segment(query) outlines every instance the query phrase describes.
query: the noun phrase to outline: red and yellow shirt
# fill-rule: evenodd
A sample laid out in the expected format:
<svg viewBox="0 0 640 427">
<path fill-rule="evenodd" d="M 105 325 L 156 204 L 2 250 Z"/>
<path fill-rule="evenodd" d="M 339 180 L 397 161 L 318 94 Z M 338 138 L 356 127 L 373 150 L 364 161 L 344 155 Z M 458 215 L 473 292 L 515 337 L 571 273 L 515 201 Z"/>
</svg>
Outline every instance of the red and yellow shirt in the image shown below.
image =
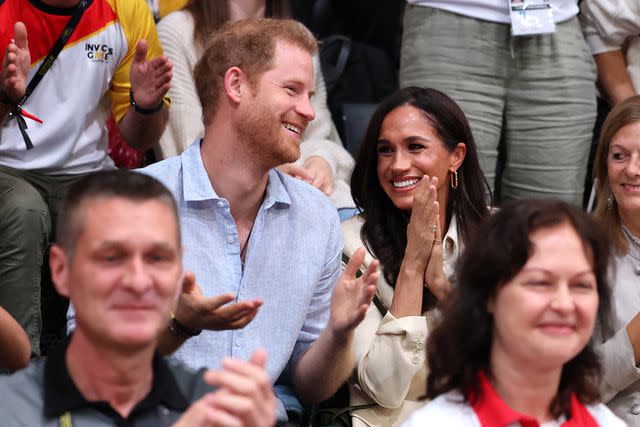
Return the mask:
<svg viewBox="0 0 640 427">
<path fill-rule="evenodd" d="M 105 124 L 111 110 L 118 122 L 129 109 L 129 70 L 138 40 L 145 39 L 149 42 L 149 59 L 162 54 L 152 16 L 145 0 L 93 0 L 83 15 L 71 38 L 35 90 L 23 105 L 26 110 L 43 120 L 43 125 L 27 119 L 28 133 L 35 148 L 27 151 L 15 120 L 8 120 L 0 131 L 0 164 L 14 168 L 49 174 L 79 174 L 114 167 L 107 154 L 107 132 Z M 21 21 L 26 25 L 32 64 L 28 78 L 30 80 L 70 19 L 73 9 L 52 7 L 39 0 L 0 0 L 0 51 L 4 52 L 13 35 L 14 22 Z"/>
</svg>

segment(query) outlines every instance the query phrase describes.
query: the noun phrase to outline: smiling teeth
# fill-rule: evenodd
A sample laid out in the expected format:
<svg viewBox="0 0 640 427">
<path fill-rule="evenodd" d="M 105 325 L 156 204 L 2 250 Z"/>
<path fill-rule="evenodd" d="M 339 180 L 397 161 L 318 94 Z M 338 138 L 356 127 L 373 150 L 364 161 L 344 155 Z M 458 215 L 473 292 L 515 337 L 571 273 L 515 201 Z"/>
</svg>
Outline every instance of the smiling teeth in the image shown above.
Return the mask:
<svg viewBox="0 0 640 427">
<path fill-rule="evenodd" d="M 418 183 L 420 181 L 417 179 L 411 179 L 413 180 L 397 181 L 392 182 L 393 187 L 398 188 L 402 188 L 414 185 Z"/>
<path fill-rule="evenodd" d="M 284 123 L 284 126 L 285 128 L 294 132 L 297 134 L 301 134 L 301 132 L 299 128 L 293 125 L 288 123 Z"/>
</svg>

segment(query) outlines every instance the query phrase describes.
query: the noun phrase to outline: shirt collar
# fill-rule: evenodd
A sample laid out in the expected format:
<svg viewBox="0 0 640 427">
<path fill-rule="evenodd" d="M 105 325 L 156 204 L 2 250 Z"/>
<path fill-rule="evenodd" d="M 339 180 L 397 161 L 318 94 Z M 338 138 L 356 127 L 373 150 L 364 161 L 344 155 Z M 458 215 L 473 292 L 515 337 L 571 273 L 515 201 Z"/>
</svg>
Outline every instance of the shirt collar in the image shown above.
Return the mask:
<svg viewBox="0 0 640 427">
<path fill-rule="evenodd" d="M 183 196 L 185 201 L 192 201 L 215 200 L 221 199 L 216 194 L 212 187 L 203 163 L 200 150 L 202 139 L 192 144 L 180 155 L 182 167 L 183 187 Z"/>
<path fill-rule="evenodd" d="M 112 416 L 120 417 L 107 402 L 88 402 L 77 388 L 70 376 L 67 369 L 65 357 L 70 339 L 67 337 L 51 352 L 45 362 L 44 375 L 44 414 L 48 417 L 60 416 L 66 412 L 85 407 L 93 407 Z M 183 413 L 188 407 L 189 403 L 181 391 L 167 363 L 160 354 L 156 353 L 153 360 L 153 382 L 149 394 L 135 406 L 130 415 L 162 405 Z"/>
<path fill-rule="evenodd" d="M 198 140 L 184 151 L 181 155 L 183 182 L 183 196 L 185 201 L 224 200 L 215 193 L 211 184 L 202 160 L 200 147 L 202 140 Z M 264 209 L 268 209 L 276 204 L 291 205 L 291 200 L 284 183 L 285 178 L 282 174 L 274 169 L 269 171 L 268 182 L 264 201 L 262 205 Z"/>
<path fill-rule="evenodd" d="M 460 247 L 459 236 L 457 224 L 457 218 L 455 214 L 452 213 L 448 229 L 443 239 L 443 247 L 446 253 L 445 256 L 449 258 L 457 259 L 459 253 Z"/>
<path fill-rule="evenodd" d="M 522 427 L 539 427 L 540 425 L 536 419 L 519 413 L 513 410 L 502 400 L 493 387 L 482 370 L 478 374 L 479 395 L 472 406 L 479 420 L 482 427 L 507 427 L 513 425 L 519 425 Z M 563 427 L 596 427 L 598 425 L 584 405 L 572 394 L 570 400 L 570 407 L 567 416 L 568 420 L 564 421 L 561 425 Z"/>
</svg>

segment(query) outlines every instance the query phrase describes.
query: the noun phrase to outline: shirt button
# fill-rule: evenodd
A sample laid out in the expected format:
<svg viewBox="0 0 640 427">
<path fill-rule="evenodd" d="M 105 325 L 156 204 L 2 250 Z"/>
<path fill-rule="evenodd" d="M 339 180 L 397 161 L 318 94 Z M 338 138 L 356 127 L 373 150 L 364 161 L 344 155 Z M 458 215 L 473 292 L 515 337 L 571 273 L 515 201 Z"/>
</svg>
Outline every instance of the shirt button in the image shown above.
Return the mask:
<svg viewBox="0 0 640 427">
<path fill-rule="evenodd" d="M 229 243 L 233 243 L 234 241 L 234 237 L 230 235 L 227 238 L 227 242 Z"/>
<path fill-rule="evenodd" d="M 418 340 L 423 341 L 424 339 L 424 334 L 419 334 L 417 337 Z"/>
<path fill-rule="evenodd" d="M 423 342 L 419 342 L 416 344 L 416 348 L 420 350 L 424 348 L 424 346 Z"/>
<path fill-rule="evenodd" d="M 633 404 L 630 409 L 630 413 L 634 415 L 636 415 L 640 414 L 640 404 Z"/>
<path fill-rule="evenodd" d="M 224 207 L 224 202 L 222 201 L 218 201 L 217 203 L 218 207 L 222 207 L 220 208 Z"/>
<path fill-rule="evenodd" d="M 235 343 L 235 347 L 240 347 L 240 343 L 241 344 L 239 340 L 236 340 Z"/>
<path fill-rule="evenodd" d="M 412 359 L 411 359 L 414 364 L 418 364 L 420 360 L 420 358 L 419 357 L 414 355 Z"/>
</svg>

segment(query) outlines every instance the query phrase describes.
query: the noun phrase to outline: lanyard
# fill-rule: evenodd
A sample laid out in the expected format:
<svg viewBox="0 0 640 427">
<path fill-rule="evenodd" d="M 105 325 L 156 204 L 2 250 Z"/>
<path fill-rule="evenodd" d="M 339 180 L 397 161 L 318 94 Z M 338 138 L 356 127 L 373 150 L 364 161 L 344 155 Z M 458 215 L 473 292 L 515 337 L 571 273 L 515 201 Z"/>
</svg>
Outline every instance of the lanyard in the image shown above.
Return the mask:
<svg viewBox="0 0 640 427">
<path fill-rule="evenodd" d="M 27 150 L 33 149 L 33 145 L 26 131 L 27 127 L 23 114 L 22 106 L 27 99 L 40 82 L 44 76 L 51 67 L 59 54 L 68 41 L 75 30 L 84 12 L 91 4 L 93 0 L 81 0 L 76 7 L 72 15 L 64 29 L 54 44 L 51 50 L 41 63 L 36 73 L 29 83 L 24 94 L 16 104 L 10 113 L 9 118 L 15 117 L 17 121 L 19 129 L 25 142 Z"/>
</svg>

